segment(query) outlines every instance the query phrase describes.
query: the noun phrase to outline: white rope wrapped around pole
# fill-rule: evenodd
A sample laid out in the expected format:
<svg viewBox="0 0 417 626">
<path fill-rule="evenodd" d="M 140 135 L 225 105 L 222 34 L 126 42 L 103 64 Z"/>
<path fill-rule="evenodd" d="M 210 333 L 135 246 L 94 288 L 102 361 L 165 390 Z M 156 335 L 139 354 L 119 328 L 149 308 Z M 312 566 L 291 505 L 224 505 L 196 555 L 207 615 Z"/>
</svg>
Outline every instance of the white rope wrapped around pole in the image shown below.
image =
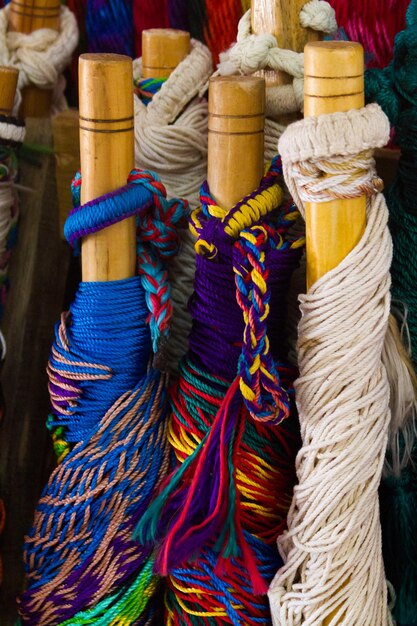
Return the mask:
<svg viewBox="0 0 417 626">
<path fill-rule="evenodd" d="M 279 149 L 283 159 L 285 181 L 301 212 L 305 214 L 305 202 L 319 202 L 367 195 L 367 225 L 361 240 L 339 265 L 319 278 L 300 299 L 302 316 L 299 326 L 298 349 L 300 375 L 296 385 L 296 398 L 303 442 L 295 463 L 298 479 L 288 517 L 288 530 L 279 540 L 279 548 L 285 563 L 272 582 L 269 593 L 274 626 L 335 626 L 341 624 L 359 626 L 388 626 L 393 624 L 389 610 L 382 555 L 378 492 L 383 467 L 390 420 L 389 399 L 390 392 L 382 356 L 390 309 L 390 269 L 392 246 L 387 224 L 388 212 L 374 168 L 372 149 L 385 145 L 389 136 L 389 121 L 376 104 L 358 110 L 307 118 L 290 126 L 281 137 Z"/>
</svg>

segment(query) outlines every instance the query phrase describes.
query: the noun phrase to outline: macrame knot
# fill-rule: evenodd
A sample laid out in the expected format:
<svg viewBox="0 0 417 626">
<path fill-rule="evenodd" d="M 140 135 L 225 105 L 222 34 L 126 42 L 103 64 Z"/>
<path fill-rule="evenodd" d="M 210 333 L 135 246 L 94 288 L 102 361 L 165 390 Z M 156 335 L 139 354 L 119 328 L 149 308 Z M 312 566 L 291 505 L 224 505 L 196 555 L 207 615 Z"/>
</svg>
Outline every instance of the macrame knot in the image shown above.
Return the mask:
<svg viewBox="0 0 417 626">
<path fill-rule="evenodd" d="M 356 198 L 364 195 L 370 196 L 383 190 L 383 181 L 376 175 L 374 158 L 372 150 L 367 150 L 354 157 L 333 157 L 331 161 L 322 159 L 297 163 L 293 167 L 293 179 L 298 188 L 299 197 L 305 202 L 325 202 L 340 198 Z"/>
<path fill-rule="evenodd" d="M 312 0 L 304 5 L 300 12 L 300 23 L 303 28 L 310 28 L 314 30 L 328 34 L 335 33 L 338 27 L 337 24 L 335 11 L 330 4 L 321 0 Z"/>
<path fill-rule="evenodd" d="M 168 275 L 164 261 L 178 252 L 180 243 L 177 227 L 189 215 L 188 201 L 176 199 L 167 200 L 165 188 L 156 174 L 145 170 L 133 169 L 129 175 L 126 186 L 97 198 L 80 206 L 80 194 L 82 179 L 79 172 L 75 175 L 72 186 L 74 208 L 70 213 L 64 228 L 66 238 L 78 253 L 81 238 L 127 218 L 136 215 L 137 231 L 137 268 L 145 291 L 146 301 L 150 314 L 148 320 L 150 327 L 154 353 L 158 352 L 160 341 L 164 342 L 169 330 L 169 323 L 172 316 L 172 308 Z"/>
<path fill-rule="evenodd" d="M 374 195 L 383 189 L 383 183 L 376 174 L 373 149 L 386 145 L 389 138 L 389 121 L 378 105 L 372 104 L 362 109 L 316 117 L 309 117 L 293 124 L 284 132 L 279 142 L 279 149 L 284 161 L 284 173 L 290 192 L 299 208 L 303 209 L 304 202 L 325 202 L 340 198 L 351 198 Z"/>
<path fill-rule="evenodd" d="M 229 61 L 233 64 L 234 67 L 244 74 L 251 74 L 260 69 L 266 68 L 269 64 L 270 51 L 278 46 L 276 39 L 273 35 L 267 34 L 256 35 L 251 34 L 246 38 L 237 42 L 230 51 Z"/>
</svg>

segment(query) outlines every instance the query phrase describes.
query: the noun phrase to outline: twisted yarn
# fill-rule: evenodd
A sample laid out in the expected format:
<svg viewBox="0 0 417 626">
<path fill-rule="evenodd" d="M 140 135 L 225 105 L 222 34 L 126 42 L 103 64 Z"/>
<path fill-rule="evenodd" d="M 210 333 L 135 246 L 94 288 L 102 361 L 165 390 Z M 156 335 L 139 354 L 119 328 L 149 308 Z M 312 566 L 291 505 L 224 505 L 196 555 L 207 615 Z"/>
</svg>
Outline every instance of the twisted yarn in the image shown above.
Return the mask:
<svg viewBox="0 0 417 626">
<path fill-rule="evenodd" d="M 389 135 L 388 120 L 376 104 L 359 110 L 307 118 L 290 126 L 280 140 L 279 147 L 284 162 L 284 175 L 289 189 L 304 214 L 304 202 L 324 202 L 344 195 L 343 186 L 347 197 L 359 197 L 367 193 L 367 226 L 360 242 L 341 263 L 318 280 L 300 300 L 302 313 L 298 342 L 300 375 L 295 385 L 303 444 L 295 460 L 298 479 L 288 517 L 288 530 L 277 542 L 285 564 L 272 582 L 269 593 L 274 624 L 281 626 L 309 625 L 345 623 L 357 626 L 393 624 L 387 605 L 387 588 L 383 568 L 378 496 L 390 417 L 387 377 L 381 358 L 389 313 L 391 242 L 387 226 L 388 214 L 383 196 L 374 189 L 376 176 L 370 150 L 385 145 Z M 352 163 L 358 154 L 357 173 L 352 176 Z M 328 169 L 337 159 L 337 175 Z"/>
<path fill-rule="evenodd" d="M 29 34 L 8 31 L 9 15 L 10 8 L 7 4 L 0 12 L 0 65 L 11 66 L 19 70 L 18 91 L 31 84 L 44 89 L 55 89 L 54 96 L 54 104 L 57 111 L 65 107 L 65 100 L 63 94 L 65 84 L 60 76 L 65 68 L 69 65 L 73 53 L 78 43 L 78 29 L 76 19 L 72 12 L 65 6 L 61 6 L 60 23 L 60 31 L 55 31 L 47 28 L 36 30 Z"/>
<path fill-rule="evenodd" d="M 298 443 L 296 417 L 291 399 L 295 370 L 285 363 L 286 351 L 283 339 L 286 311 L 286 295 L 292 272 L 299 262 L 303 240 L 290 238 L 289 229 L 299 215 L 290 202 L 279 207 L 283 194 L 277 183 L 281 164 L 275 159 L 257 191 L 240 201 L 229 213 L 216 205 L 206 183 L 201 190 L 202 208 L 193 212 L 191 226 L 196 237 L 197 260 L 195 290 L 191 303 L 193 322 L 189 353 L 180 366 L 180 376 L 171 393 L 173 412 L 168 434 L 177 461 L 175 469 L 139 524 L 136 534 L 141 543 L 160 546 L 156 561 L 157 572 L 167 576 L 165 624 L 270 624 L 269 608 L 264 594 L 279 559 L 274 542 L 285 526 L 285 517 L 293 481 L 293 462 Z"/>
<path fill-rule="evenodd" d="M 207 102 L 203 97 L 212 69 L 211 53 L 204 45 L 192 39 L 190 53 L 178 66 L 153 96 L 149 103 L 149 93 L 143 103 L 139 97 L 135 97 L 135 161 L 140 167 L 149 168 L 158 173 L 166 186 L 169 195 L 187 198 L 193 208 L 198 205 L 199 186 L 206 176 L 207 166 Z M 186 353 L 188 337 L 191 327 L 191 318 L 187 308 L 189 298 L 192 294 L 195 269 L 193 238 L 185 227 L 181 232 L 181 252 L 169 266 L 174 314 L 170 340 L 166 348 L 169 367 L 173 370 L 177 369 L 179 360 Z M 141 59 L 134 61 L 135 84 L 142 85 L 141 72 Z"/>
<path fill-rule="evenodd" d="M 152 268 L 158 256 L 160 264 L 178 249 L 179 239 L 171 234 L 178 216 L 173 207 L 182 207 L 184 217 L 186 205 L 166 201 L 164 187 L 147 173 L 135 170 L 131 173 L 127 187 L 118 192 L 122 205 L 132 207 L 132 189 L 142 188 L 142 195 L 136 194 L 138 258 L 138 276 L 130 279 L 99 283 L 81 283 L 74 302 L 57 327 L 48 368 L 50 394 L 53 412 L 48 424 L 67 445 L 61 456 L 61 463 L 52 474 L 37 506 L 34 523 L 26 539 L 24 553 L 28 584 L 18 604 L 24 624 L 108 624 L 112 623 L 147 624 L 158 606 L 149 602 L 156 589 L 151 550 L 132 541 L 132 533 L 168 469 L 168 452 L 166 438 L 167 399 L 166 390 L 167 378 L 149 364 L 152 357 L 149 312 L 155 323 L 151 330 L 158 335 L 165 332 L 170 310 L 166 305 L 162 315 L 158 315 L 167 290 L 155 293 L 155 283 L 166 280 L 166 273 L 156 278 Z M 108 197 L 96 202 L 96 211 L 89 206 L 73 210 L 67 232 L 72 242 L 78 242 L 77 233 L 97 230 L 107 225 Z M 87 228 L 92 214 L 103 216 L 97 220 Z M 117 205 L 117 192 L 110 201 Z"/>
<path fill-rule="evenodd" d="M 253 34 L 251 30 L 251 13 L 249 9 L 241 19 L 238 27 L 237 42 L 228 50 L 220 56 L 220 62 L 218 66 L 218 73 L 222 75 L 239 74 L 251 74 L 257 71 L 267 68 L 278 71 L 282 71 L 293 77 L 292 83 L 288 85 L 272 86 L 267 88 L 266 95 L 266 116 L 267 120 L 265 130 L 267 159 L 271 151 L 275 154 L 277 142 L 285 127 L 276 121 L 280 115 L 303 111 L 304 85 L 304 54 L 280 48 L 275 37 L 270 34 Z M 334 11 L 328 2 L 321 0 L 312 0 L 305 4 L 300 13 L 300 22 L 303 27 L 326 33 L 332 33 L 338 30 Z"/>
</svg>

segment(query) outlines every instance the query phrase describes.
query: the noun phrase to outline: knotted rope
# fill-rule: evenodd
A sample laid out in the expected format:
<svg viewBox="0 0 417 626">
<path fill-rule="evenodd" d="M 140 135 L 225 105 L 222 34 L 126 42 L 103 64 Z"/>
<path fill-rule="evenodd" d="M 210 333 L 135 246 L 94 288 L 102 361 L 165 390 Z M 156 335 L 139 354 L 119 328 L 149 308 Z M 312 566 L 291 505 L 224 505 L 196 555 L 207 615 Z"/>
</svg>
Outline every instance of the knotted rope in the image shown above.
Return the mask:
<svg viewBox="0 0 417 626">
<path fill-rule="evenodd" d="M 166 81 L 154 83 L 154 96 L 148 92 L 143 103 L 140 98 L 142 85 L 149 90 L 149 81 L 143 82 L 141 75 L 141 59 L 134 61 L 134 73 L 138 96 L 135 100 L 135 128 L 136 164 L 140 167 L 149 168 L 158 173 L 167 189 L 169 195 L 187 198 L 193 208 L 199 203 L 198 193 L 201 181 L 205 179 L 207 171 L 207 102 L 203 95 L 207 87 L 207 83 L 212 71 L 211 53 L 203 44 L 191 39 L 191 52 L 178 66 Z M 191 325 L 191 318 L 187 307 L 193 288 L 195 265 L 194 241 L 188 230 L 184 228 L 181 232 L 181 252 L 169 266 L 174 312 L 170 341 L 167 346 L 167 356 L 169 369 L 176 370 L 180 359 L 186 353 Z"/>
<path fill-rule="evenodd" d="M 45 28 L 34 31 L 29 34 L 8 31 L 10 6 L 6 5 L 0 12 L 0 64 L 4 66 L 12 66 L 19 70 L 18 87 L 18 97 L 20 97 L 20 90 L 29 85 L 34 85 L 43 89 L 54 89 L 54 110 L 58 112 L 66 107 L 66 102 L 63 94 L 65 83 L 62 73 L 69 64 L 73 53 L 78 43 L 78 29 L 76 19 L 72 12 L 65 6 L 61 6 L 60 25 L 60 31 Z"/>
<path fill-rule="evenodd" d="M 417 267 L 414 251 L 417 245 L 417 214 L 415 173 L 417 164 L 417 76 L 416 70 L 417 55 L 417 2 L 412 0 L 407 10 L 405 30 L 399 33 L 395 39 L 394 56 L 392 63 L 382 70 L 371 70 L 366 73 L 366 95 L 369 100 L 377 100 L 395 127 L 395 141 L 402 150 L 396 178 L 386 194 L 393 240 L 392 293 L 395 314 L 399 313 L 399 320 L 402 325 L 405 317 L 405 339 L 410 348 L 414 371 L 417 367 L 417 310 L 416 293 Z M 397 598 L 394 609 L 394 615 L 399 626 L 415 626 L 417 622 L 417 527 L 416 523 L 417 497 L 417 472 L 416 468 L 417 450 L 415 411 L 408 430 L 403 430 L 399 441 L 400 451 L 408 461 L 406 466 L 386 477 L 381 486 L 380 495 L 385 566 L 389 580 L 393 583 Z"/>
<path fill-rule="evenodd" d="M 276 538 L 283 531 L 294 478 L 293 464 L 298 442 L 298 430 L 292 395 L 292 381 L 297 371 L 287 365 L 284 338 L 286 295 L 293 270 L 299 262 L 303 240 L 290 238 L 289 229 L 299 215 L 291 203 L 282 204 L 282 192 L 277 182 L 281 164 L 275 160 L 258 189 L 228 212 L 216 205 L 205 182 L 201 191 L 202 207 L 192 214 L 191 229 L 197 237 L 195 292 L 191 301 L 193 321 L 189 353 L 180 365 L 180 376 L 171 393 L 172 415 L 168 436 L 176 458 L 175 469 L 139 524 L 136 535 L 141 543 L 158 544 L 157 571 L 167 576 L 165 625 L 193 624 L 270 624 L 270 616 L 265 591 L 275 569 L 280 563 L 275 545 Z"/>
<path fill-rule="evenodd" d="M 277 142 L 285 127 L 276 121 L 280 115 L 303 111 L 304 85 L 304 54 L 279 48 L 276 38 L 270 34 L 253 34 L 251 30 L 251 13 L 249 9 L 241 19 L 238 26 L 237 42 L 228 50 L 220 56 L 218 71 L 221 75 L 239 74 L 252 74 L 260 70 L 267 68 L 277 71 L 283 71 L 293 78 L 292 84 L 276 86 L 269 86 L 266 91 L 265 155 L 267 159 L 272 158 L 276 151 Z M 303 28 L 309 28 L 325 33 L 332 33 L 338 30 L 334 11 L 328 2 L 321 0 L 311 0 L 305 4 L 300 13 L 300 23 Z"/>
<path fill-rule="evenodd" d="M 318 280 L 300 300 L 302 313 L 298 343 L 300 376 L 295 383 L 296 397 L 303 443 L 296 460 L 298 481 L 288 516 L 288 530 L 277 542 L 285 564 L 275 577 L 269 592 L 274 624 L 281 626 L 313 625 L 321 623 L 381 626 L 393 623 L 387 605 L 387 587 L 383 569 L 378 496 L 390 418 L 387 376 L 381 358 L 389 313 L 391 242 L 387 226 L 387 211 L 374 168 L 372 149 L 386 145 L 389 134 L 388 120 L 377 105 L 372 105 L 360 110 L 308 118 L 290 126 L 279 141 L 287 185 L 301 211 L 305 202 L 324 202 L 336 198 L 352 198 L 367 194 L 367 227 L 359 243 L 341 263 Z"/>
<path fill-rule="evenodd" d="M 81 283 L 74 302 L 57 327 L 48 368 L 49 388 L 53 413 L 48 422 L 60 441 L 61 463 L 52 474 L 37 506 L 34 523 L 26 539 L 24 556 L 28 585 L 19 602 L 23 623 L 37 625 L 112 623 L 146 624 L 158 606 L 149 602 L 156 588 L 151 550 L 132 541 L 132 533 L 168 469 L 166 377 L 151 366 L 153 345 L 166 333 L 170 315 L 169 290 L 164 262 L 178 250 L 179 240 L 175 225 L 184 217 L 187 206 L 181 201 L 167 201 L 162 184 L 149 173 L 133 170 L 126 187 L 74 209 L 66 224 L 66 236 L 76 249 L 81 238 L 129 215 L 137 215 L 138 277 L 105 283 Z M 79 177 L 74 186 L 79 190 Z"/>
</svg>

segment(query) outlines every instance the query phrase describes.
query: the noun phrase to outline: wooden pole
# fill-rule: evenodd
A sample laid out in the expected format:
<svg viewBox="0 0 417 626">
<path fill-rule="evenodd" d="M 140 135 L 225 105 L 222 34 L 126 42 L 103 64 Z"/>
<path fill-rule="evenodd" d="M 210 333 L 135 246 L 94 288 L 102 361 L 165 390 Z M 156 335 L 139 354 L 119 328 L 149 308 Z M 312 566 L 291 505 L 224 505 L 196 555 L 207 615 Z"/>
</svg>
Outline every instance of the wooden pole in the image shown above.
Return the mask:
<svg viewBox="0 0 417 626">
<path fill-rule="evenodd" d="M 256 35 L 265 33 L 274 35 L 280 48 L 287 49 L 297 52 L 302 52 L 306 43 L 319 40 L 321 37 L 320 33 L 311 29 L 306 29 L 301 26 L 299 16 L 302 8 L 308 0 L 251 0 L 251 24 L 252 30 Z M 262 71 L 267 87 L 279 86 L 291 83 L 293 78 L 284 72 L 266 69 Z M 277 121 L 286 125 L 301 117 L 296 113 L 280 116 Z"/>
<path fill-rule="evenodd" d="M 361 108 L 364 104 L 364 65 L 363 50 L 360 44 L 349 42 L 317 42 L 307 44 L 305 48 L 305 87 L 304 104 L 305 116 L 315 116 Z M 337 266 L 356 245 L 362 237 L 366 224 L 366 196 L 358 198 L 337 200 L 320 204 L 310 203 L 306 204 L 307 285 L 310 286 L 325 273 Z"/>
<path fill-rule="evenodd" d="M 258 187 L 263 174 L 264 150 L 264 132 L 265 86 L 263 78 L 252 76 L 213 77 L 209 83 L 208 126 L 208 181 L 211 192 L 220 207 L 230 210 L 238 201 Z"/>
<path fill-rule="evenodd" d="M 84 203 L 125 185 L 129 173 L 134 167 L 133 97 L 132 92 L 133 77 L 132 70 L 132 60 L 127 56 L 111 54 L 82 54 L 79 61 L 80 119 L 80 152 L 82 177 L 81 200 Z M 94 234 L 86 236 L 82 243 L 82 277 L 84 281 L 107 281 L 127 278 L 135 275 L 136 258 L 135 253 L 135 217 L 131 217 Z"/>
<path fill-rule="evenodd" d="M 60 12 L 61 4 L 59 0 L 10 0 L 9 25 L 9 30 L 28 34 L 43 27 L 59 31 L 60 26 Z M 51 108 L 52 98 L 52 90 L 37 87 L 29 85 L 22 90 L 22 102 L 20 114 L 23 118 L 30 117 L 44 118 L 49 116 Z"/>
<path fill-rule="evenodd" d="M 10 115 L 12 111 L 15 97 L 18 78 L 19 73 L 17 69 L 10 67 L 6 67 L 0 66 L 0 115 Z"/>
<path fill-rule="evenodd" d="M 173 29 L 150 29 L 142 31 L 142 74 L 143 78 L 168 78 L 173 71 L 178 65 L 190 52 L 190 34 L 185 31 Z"/>
</svg>

